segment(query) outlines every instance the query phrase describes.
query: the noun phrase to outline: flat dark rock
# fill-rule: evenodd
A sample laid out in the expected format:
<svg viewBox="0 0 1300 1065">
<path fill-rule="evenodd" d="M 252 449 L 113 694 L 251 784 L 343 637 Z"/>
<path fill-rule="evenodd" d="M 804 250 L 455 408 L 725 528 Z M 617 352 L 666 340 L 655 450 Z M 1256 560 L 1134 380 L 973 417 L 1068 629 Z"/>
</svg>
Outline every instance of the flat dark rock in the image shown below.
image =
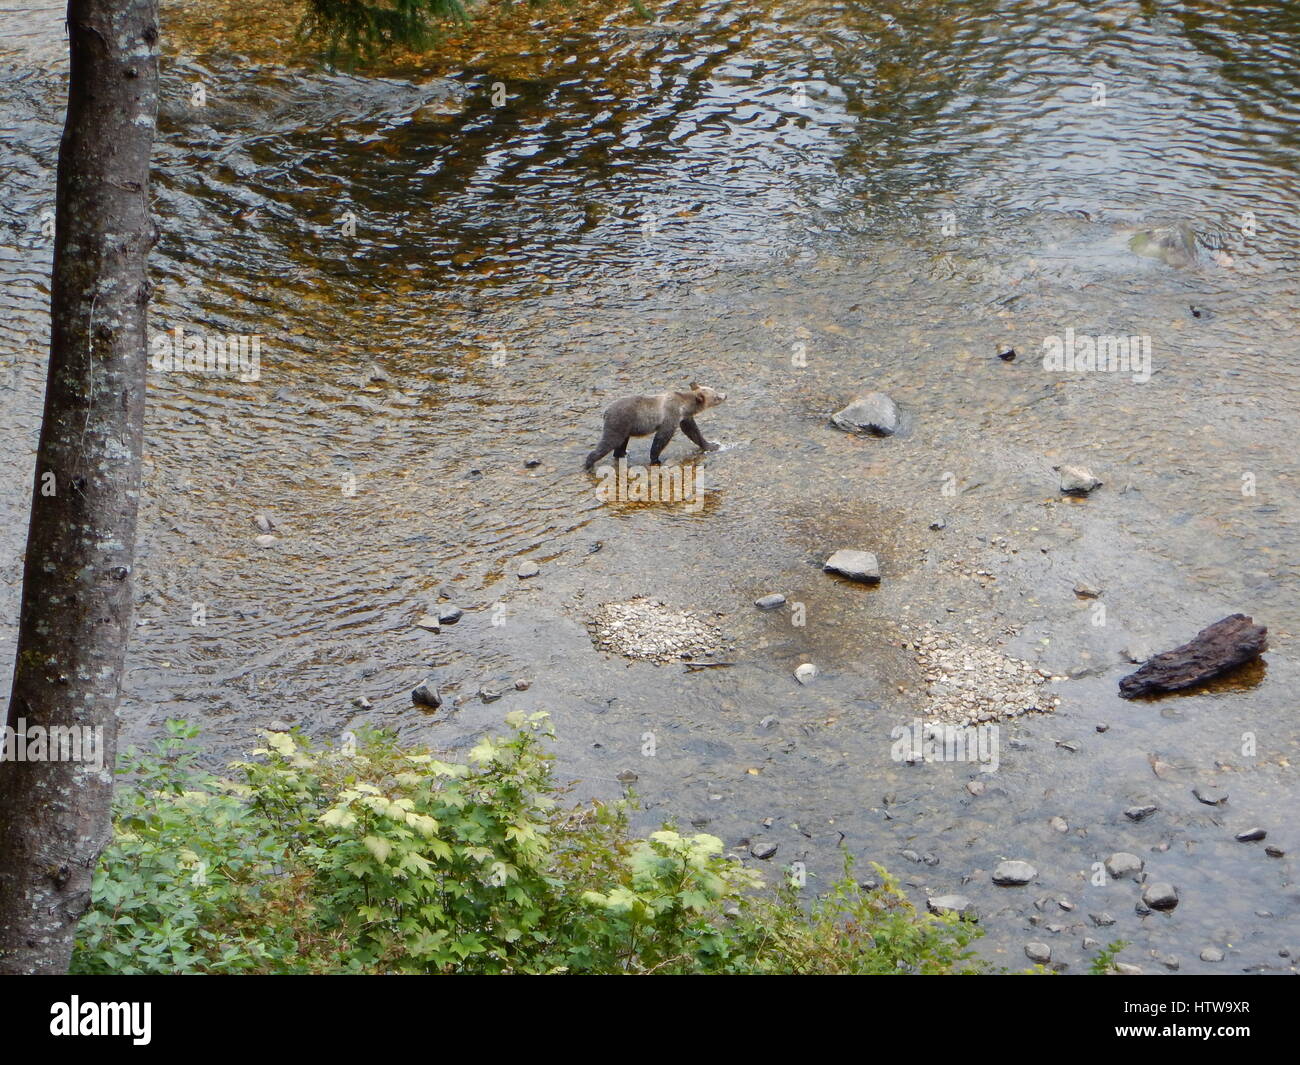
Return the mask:
<svg viewBox="0 0 1300 1065">
<path fill-rule="evenodd" d="M 1233 614 L 1201 630 L 1190 642 L 1172 650 L 1155 655 L 1136 671 L 1119 681 L 1119 695 L 1129 699 L 1151 694 L 1181 690 L 1208 680 L 1257 657 L 1267 649 L 1267 627 L 1254 625 L 1252 618 L 1242 614 Z"/>
</svg>

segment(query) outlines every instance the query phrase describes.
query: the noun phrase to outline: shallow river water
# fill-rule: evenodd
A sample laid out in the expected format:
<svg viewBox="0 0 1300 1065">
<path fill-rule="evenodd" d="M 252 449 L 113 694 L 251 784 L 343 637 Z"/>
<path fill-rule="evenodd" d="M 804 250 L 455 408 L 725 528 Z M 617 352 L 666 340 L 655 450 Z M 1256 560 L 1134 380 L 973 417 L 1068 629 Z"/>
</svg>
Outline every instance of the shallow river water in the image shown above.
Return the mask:
<svg viewBox="0 0 1300 1065">
<path fill-rule="evenodd" d="M 257 374 L 152 373 L 134 638 L 121 710 L 128 739 L 144 743 L 169 716 L 198 722 L 215 760 L 243 751 L 273 718 L 329 741 L 363 720 L 461 748 L 515 709 L 548 709 L 559 735 L 557 770 L 585 795 L 616 796 L 633 772 L 646 826 L 668 817 L 716 834 L 770 878 L 797 860 L 815 886 L 839 870 L 839 847 L 897 872 L 914 896 L 968 894 L 988 933 L 980 952 L 1020 969 L 1027 940 L 1046 942 L 1067 972 L 1087 969 L 1085 939 L 1130 942 L 1121 958 L 1148 970 L 1294 972 L 1300 925 L 1297 883 L 1297 524 L 1300 4 L 1186 3 L 712 3 L 658 3 L 650 26 L 619 5 L 457 38 L 437 63 L 410 61 L 370 78 L 297 65 L 239 25 L 175 8 L 156 158 L 155 333 L 258 337 Z M 0 19 L 0 674 L 7 685 L 47 341 L 48 233 L 64 81 L 61 7 L 6 0 Z M 901 627 L 921 625 L 1050 671 L 1058 708 L 1001 725 L 999 768 L 895 761 L 891 730 L 918 718 L 924 684 Z M 703 456 L 679 434 L 665 456 L 703 476 L 704 506 L 607 504 L 581 469 L 609 400 L 695 381 L 729 393 L 699 424 L 723 449 Z M 1196 694 L 1129 704 L 1115 694 L 1132 649 L 1165 650 L 1236 610 L 1270 627 L 1265 661 Z M 645 595 L 717 623 L 727 642 L 717 668 L 632 661 L 596 650 L 586 626 L 600 604 Z M 1043 342 L 1067 334 L 1149 337 L 1152 374 L 1048 372 Z M 860 390 L 887 391 L 904 414 L 897 436 L 859 439 L 831 428 L 827 416 Z M 1093 873 L 1115 851 L 1135 852 L 1182 900 L 1172 913 L 1138 914 L 1139 886 Z M 1179 266 L 1133 253 L 1136 232 L 1173 224 L 1194 233 L 1195 257 Z M 839 547 L 876 551 L 884 576 L 876 588 L 832 578 L 819 564 Z M 1087 465 L 1105 484 L 1084 501 L 1062 498 L 1054 466 Z M 989 873 L 1004 857 L 1031 861 L 1040 876 L 1026 888 L 995 888 Z M 411 705 L 410 688 L 433 675 L 450 703 L 432 714 Z M 466 615 L 434 635 L 413 625 L 430 608 L 456 604 Z M 1232 838 L 1259 824 L 1284 858 Z M 764 613 L 752 601 L 773 591 L 803 607 Z M 1230 793 L 1221 807 L 1191 796 L 1204 783 Z M 274 543 L 259 546 L 258 512 L 275 521 Z M 1150 803 L 1159 811 L 1135 824 L 1123 809 Z M 806 687 L 792 673 L 805 661 L 820 671 Z"/>
</svg>

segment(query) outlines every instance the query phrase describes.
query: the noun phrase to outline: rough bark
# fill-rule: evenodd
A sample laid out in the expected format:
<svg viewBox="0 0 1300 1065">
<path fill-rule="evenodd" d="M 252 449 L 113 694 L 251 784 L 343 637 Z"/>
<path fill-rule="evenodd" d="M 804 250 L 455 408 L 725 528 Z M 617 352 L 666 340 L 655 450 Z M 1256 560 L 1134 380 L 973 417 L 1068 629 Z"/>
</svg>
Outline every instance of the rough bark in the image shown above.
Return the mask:
<svg viewBox="0 0 1300 1065">
<path fill-rule="evenodd" d="M 158 40 L 156 0 L 71 0 L 67 11 L 71 61 L 68 106 L 58 161 L 49 366 L 26 553 L 17 653 L 7 724 L 13 730 L 61 727 L 98 730 L 104 756 L 102 769 L 84 759 L 0 760 L 0 973 L 55 973 L 67 970 L 77 921 L 89 903 L 92 872 L 111 831 L 112 767 L 116 744 L 116 712 L 131 616 L 135 531 L 142 451 L 146 356 L 147 255 L 154 232 L 149 212 L 148 173 L 157 110 Z"/>
<path fill-rule="evenodd" d="M 1254 625 L 1252 618 L 1241 614 L 1233 614 L 1200 631 L 1195 638 L 1180 647 L 1154 656 L 1136 671 L 1119 681 L 1119 695 L 1130 700 L 1141 696 L 1184 689 L 1215 677 L 1258 656 L 1267 649 L 1267 627 Z"/>
</svg>

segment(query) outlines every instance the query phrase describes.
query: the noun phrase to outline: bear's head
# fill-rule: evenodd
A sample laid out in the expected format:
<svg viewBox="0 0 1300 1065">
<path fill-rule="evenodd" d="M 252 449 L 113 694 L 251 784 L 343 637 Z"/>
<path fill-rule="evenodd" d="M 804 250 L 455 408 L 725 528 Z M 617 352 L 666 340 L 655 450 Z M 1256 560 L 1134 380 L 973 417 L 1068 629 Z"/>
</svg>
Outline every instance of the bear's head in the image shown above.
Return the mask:
<svg viewBox="0 0 1300 1065">
<path fill-rule="evenodd" d="M 701 386 L 692 381 L 689 387 L 691 392 L 697 397 L 701 404 L 700 409 L 704 410 L 719 405 L 727 399 L 726 393 L 717 391 L 707 386 Z"/>
</svg>

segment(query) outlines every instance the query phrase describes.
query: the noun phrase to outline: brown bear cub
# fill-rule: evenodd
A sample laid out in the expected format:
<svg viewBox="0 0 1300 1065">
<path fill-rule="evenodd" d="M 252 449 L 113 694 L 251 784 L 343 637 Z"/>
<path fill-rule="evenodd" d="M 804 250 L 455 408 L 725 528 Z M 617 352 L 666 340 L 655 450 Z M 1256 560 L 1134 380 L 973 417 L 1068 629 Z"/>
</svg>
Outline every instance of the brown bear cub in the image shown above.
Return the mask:
<svg viewBox="0 0 1300 1065">
<path fill-rule="evenodd" d="M 693 419 L 695 415 L 726 400 L 726 394 L 691 382 L 688 391 L 672 391 L 650 396 L 638 396 L 619 399 L 605 410 L 603 434 L 597 446 L 586 458 L 585 469 L 590 471 L 597 462 L 612 450 L 615 460 L 626 458 L 629 438 L 654 434 L 650 455 L 650 465 L 660 465 L 660 456 L 679 426 L 694 443 L 705 451 L 717 451 L 720 445 L 706 441 Z"/>
</svg>

